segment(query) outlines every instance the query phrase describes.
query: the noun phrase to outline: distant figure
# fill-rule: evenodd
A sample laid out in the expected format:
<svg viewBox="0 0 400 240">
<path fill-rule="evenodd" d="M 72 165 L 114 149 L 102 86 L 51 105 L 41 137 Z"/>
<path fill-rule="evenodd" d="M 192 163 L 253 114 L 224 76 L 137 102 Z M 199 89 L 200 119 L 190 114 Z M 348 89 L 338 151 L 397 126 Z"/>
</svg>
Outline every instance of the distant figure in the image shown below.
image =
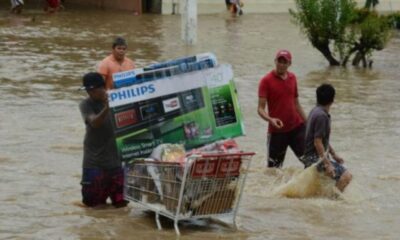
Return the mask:
<svg viewBox="0 0 400 240">
<path fill-rule="evenodd" d="M 113 89 L 113 80 L 112 75 L 119 72 L 126 71 L 130 70 L 135 68 L 135 64 L 132 60 L 125 56 L 127 49 L 127 44 L 124 38 L 118 36 L 114 41 L 112 45 L 112 53 L 100 62 L 98 68 L 98 72 L 104 77 L 106 84 L 106 90 Z"/>
<path fill-rule="evenodd" d="M 227 10 L 229 11 L 231 6 L 231 1 L 229 0 L 225 0 Z"/>
<path fill-rule="evenodd" d="M 238 16 L 243 14 L 242 8 L 243 6 L 243 2 L 239 0 L 226 0 L 227 9 L 233 14 L 238 15 Z M 229 5 L 228 3 L 229 1 Z"/>
<path fill-rule="evenodd" d="M 271 71 L 260 80 L 258 92 L 259 99 L 258 104 L 258 113 L 260 117 L 268 123 L 267 150 L 267 163 L 269 168 L 278 168 L 282 167 L 287 149 L 289 146 L 300 160 L 304 153 L 305 121 L 306 117 L 298 98 L 297 80 L 295 74 L 287 70 L 291 66 L 292 60 L 292 56 L 290 52 L 286 50 L 281 50 L 276 54 L 275 61 L 275 69 Z"/>
<path fill-rule="evenodd" d="M 317 101 L 317 106 L 313 108 L 308 117 L 306 132 L 306 143 L 305 154 L 303 160 L 306 168 L 318 162 L 317 170 L 321 172 L 325 172 L 328 176 L 336 180 L 336 187 L 343 192 L 346 187 L 350 182 L 352 178 L 350 172 L 343 167 L 344 160 L 338 156 L 330 144 L 329 140 L 331 129 L 331 120 L 329 112 L 334 100 L 335 94 L 335 90 L 331 84 L 322 84 L 316 89 Z"/>
<path fill-rule="evenodd" d="M 45 12 L 52 13 L 54 13 L 60 10 L 61 2 L 60 0 L 46 0 L 46 4 L 44 8 Z"/>
<path fill-rule="evenodd" d="M 65 0 L 60 0 L 60 5 L 59 9 L 62 10 L 66 9 L 65 8 L 64 4 L 65 6 Z"/>
<path fill-rule="evenodd" d="M 117 208 L 124 207 L 129 203 L 124 198 L 123 193 L 124 175 L 121 162 L 118 157 L 112 122 L 111 114 L 108 103 L 108 97 L 105 88 L 105 83 L 103 77 L 98 73 L 93 72 L 84 74 L 82 90 L 86 90 L 88 97 L 80 102 L 79 106 L 82 117 L 86 127 L 86 131 L 84 139 L 83 155 L 82 186 L 82 203 L 89 207 L 104 207 L 107 199 L 110 198 L 113 206 Z"/>
<path fill-rule="evenodd" d="M 22 0 L 11 0 L 11 12 L 16 14 L 20 14 L 21 13 L 24 6 L 24 1 Z"/>
</svg>

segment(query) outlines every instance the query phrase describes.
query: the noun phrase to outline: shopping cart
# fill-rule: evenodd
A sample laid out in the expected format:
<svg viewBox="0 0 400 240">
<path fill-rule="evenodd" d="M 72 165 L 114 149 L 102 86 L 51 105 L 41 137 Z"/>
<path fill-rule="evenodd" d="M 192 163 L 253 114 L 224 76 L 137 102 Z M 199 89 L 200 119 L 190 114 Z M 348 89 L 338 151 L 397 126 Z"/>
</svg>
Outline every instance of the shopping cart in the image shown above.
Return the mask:
<svg viewBox="0 0 400 240">
<path fill-rule="evenodd" d="M 162 215 L 173 220 L 176 233 L 180 235 L 178 226 L 178 222 L 182 220 L 190 220 L 203 218 L 232 219 L 232 224 L 236 229 L 236 224 L 235 220 L 251 159 L 254 153 L 242 152 L 238 153 L 208 154 L 195 155 L 188 157 L 186 163 L 175 163 L 151 161 L 133 161 L 125 165 L 125 190 L 124 188 L 125 199 L 133 201 L 142 205 L 145 210 L 155 211 L 155 218 L 158 229 L 163 229 L 158 216 Z"/>
</svg>

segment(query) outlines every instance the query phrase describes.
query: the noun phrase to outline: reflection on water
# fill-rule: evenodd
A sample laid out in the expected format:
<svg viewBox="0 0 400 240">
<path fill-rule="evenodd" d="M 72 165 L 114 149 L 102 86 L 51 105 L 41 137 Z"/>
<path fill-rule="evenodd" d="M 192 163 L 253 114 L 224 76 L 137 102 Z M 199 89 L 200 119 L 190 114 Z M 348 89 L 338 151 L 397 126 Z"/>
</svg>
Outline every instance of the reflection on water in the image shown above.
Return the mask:
<svg viewBox="0 0 400 240">
<path fill-rule="evenodd" d="M 257 152 L 253 160 L 238 217 L 239 232 L 212 222 L 184 223 L 181 228 L 183 234 L 182 239 L 396 239 L 399 232 L 396 227 L 400 219 L 398 204 L 399 181 L 397 160 L 400 150 L 396 145 L 400 131 L 400 108 L 398 98 L 400 92 L 399 73 L 397 64 L 400 47 L 398 34 L 385 51 L 374 54 L 375 63 L 373 70 L 329 68 L 325 61 L 290 22 L 288 14 L 244 15 L 237 19 L 227 14 L 204 15 L 199 17 L 198 45 L 185 47 L 180 40 L 180 16 L 134 16 L 130 13 L 69 9 L 64 12 L 49 16 L 38 10 L 26 10 L 21 19 L 13 17 L 4 11 L 0 13 L 0 96 L 2 107 L 0 114 L 0 183 L 1 187 L 0 224 L 0 238 L 27 239 L 176 239 L 171 221 L 163 220 L 164 231 L 157 231 L 153 215 L 144 212 L 132 204 L 126 209 L 95 211 L 78 207 L 74 203 L 80 200 L 80 175 L 84 127 L 77 106 L 84 93 L 77 91 L 83 74 L 94 69 L 99 60 L 109 54 L 111 41 L 117 35 L 125 36 L 129 44 L 129 56 L 141 67 L 157 61 L 204 52 L 215 52 L 220 63 L 232 63 L 246 127 L 247 136 L 238 139 L 242 149 Z M 332 182 L 327 184 L 311 169 L 305 170 L 289 151 L 283 170 L 266 170 L 264 161 L 266 125 L 256 114 L 258 80 L 273 67 L 273 57 L 277 49 L 289 48 L 295 57 L 291 69 L 298 75 L 300 99 L 305 110 L 310 111 L 315 103 L 315 88 L 322 82 L 331 82 L 337 88 L 337 97 L 332 109 L 332 145 L 346 161 L 346 165 L 354 176 L 353 182 L 338 200 L 330 198 Z"/>
</svg>

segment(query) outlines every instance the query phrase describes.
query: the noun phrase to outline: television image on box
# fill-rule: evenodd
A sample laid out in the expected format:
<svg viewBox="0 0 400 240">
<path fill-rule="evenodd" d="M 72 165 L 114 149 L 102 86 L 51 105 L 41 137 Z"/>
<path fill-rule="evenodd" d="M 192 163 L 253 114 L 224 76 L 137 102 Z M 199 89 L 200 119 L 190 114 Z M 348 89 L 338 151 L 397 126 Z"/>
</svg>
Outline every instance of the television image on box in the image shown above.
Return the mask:
<svg viewBox="0 0 400 240">
<path fill-rule="evenodd" d="M 184 112 L 190 112 L 198 109 L 204 107 L 204 103 L 203 96 L 201 90 L 202 89 L 195 89 L 191 90 L 181 93 L 181 97 L 183 108 L 184 108 Z"/>
<path fill-rule="evenodd" d="M 193 122 L 185 123 L 183 126 L 186 139 L 190 140 L 195 138 L 199 136 L 199 126 L 195 123 L 197 122 L 191 121 Z"/>
<path fill-rule="evenodd" d="M 129 126 L 134 125 L 138 122 L 137 114 L 135 110 L 136 109 L 130 109 L 128 110 L 116 113 L 114 116 L 115 124 L 117 128 L 117 129 Z"/>
<path fill-rule="evenodd" d="M 173 111 L 178 110 L 181 108 L 180 102 L 178 97 L 174 97 L 162 101 L 165 114 Z"/>
<path fill-rule="evenodd" d="M 140 108 L 140 112 L 143 120 L 148 120 L 156 117 L 161 115 L 160 108 L 159 104 L 156 101 L 155 103 L 151 103 L 147 105 L 141 106 Z"/>
</svg>

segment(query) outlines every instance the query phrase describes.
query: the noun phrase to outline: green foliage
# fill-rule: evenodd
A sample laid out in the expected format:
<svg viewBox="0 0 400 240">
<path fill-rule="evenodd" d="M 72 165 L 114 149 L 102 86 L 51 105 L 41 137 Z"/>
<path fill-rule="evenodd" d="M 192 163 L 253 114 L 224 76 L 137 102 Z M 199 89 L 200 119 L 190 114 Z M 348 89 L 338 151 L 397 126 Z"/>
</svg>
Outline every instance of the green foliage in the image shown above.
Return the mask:
<svg viewBox="0 0 400 240">
<path fill-rule="evenodd" d="M 359 24 L 360 38 L 361 44 L 367 49 L 371 49 L 382 50 L 389 39 L 390 35 L 390 22 L 388 18 L 383 16 L 379 16 L 376 12 L 372 12 L 368 16 L 363 19 Z"/>
<path fill-rule="evenodd" d="M 359 65 L 360 61 L 363 61 L 363 66 L 367 66 L 367 57 L 370 56 L 373 50 L 382 50 L 390 37 L 390 22 L 387 17 L 381 16 L 376 11 L 371 11 L 365 8 L 361 9 L 356 9 L 356 2 L 353 0 L 295 0 L 297 11 L 289 10 L 293 20 L 300 28 L 310 41 L 312 45 L 322 53 L 331 65 L 346 65 L 350 57 L 354 54 L 353 65 Z"/>
<path fill-rule="evenodd" d="M 339 1 L 325 0 L 321 1 L 311 0 L 295 0 L 296 3 L 297 13 L 291 9 L 289 11 L 294 18 L 296 23 L 299 24 L 310 40 L 317 42 L 325 42 L 343 35 L 346 27 L 353 17 L 353 13 L 351 10 L 356 4 L 352 1 L 343 0 Z"/>
<path fill-rule="evenodd" d="M 353 9 L 355 8 L 356 4 L 353 0 L 340 0 L 336 1 L 328 0 L 295 0 L 297 12 L 291 9 L 289 11 L 293 18 L 295 23 L 299 25 L 302 31 L 308 38 L 313 45 L 315 47 L 320 50 L 328 48 L 333 43 L 335 48 L 340 56 L 342 56 L 346 47 L 343 42 L 351 41 L 352 35 L 347 33 L 346 28 L 353 20 L 355 16 Z M 332 58 L 331 65 L 338 65 L 338 62 L 333 60 Z M 325 54 L 331 54 L 330 51 Z"/>
<path fill-rule="evenodd" d="M 388 20 L 391 25 L 398 29 L 400 29 L 400 12 L 394 12 L 396 13 L 392 13 L 388 15 L 387 16 Z"/>
</svg>

